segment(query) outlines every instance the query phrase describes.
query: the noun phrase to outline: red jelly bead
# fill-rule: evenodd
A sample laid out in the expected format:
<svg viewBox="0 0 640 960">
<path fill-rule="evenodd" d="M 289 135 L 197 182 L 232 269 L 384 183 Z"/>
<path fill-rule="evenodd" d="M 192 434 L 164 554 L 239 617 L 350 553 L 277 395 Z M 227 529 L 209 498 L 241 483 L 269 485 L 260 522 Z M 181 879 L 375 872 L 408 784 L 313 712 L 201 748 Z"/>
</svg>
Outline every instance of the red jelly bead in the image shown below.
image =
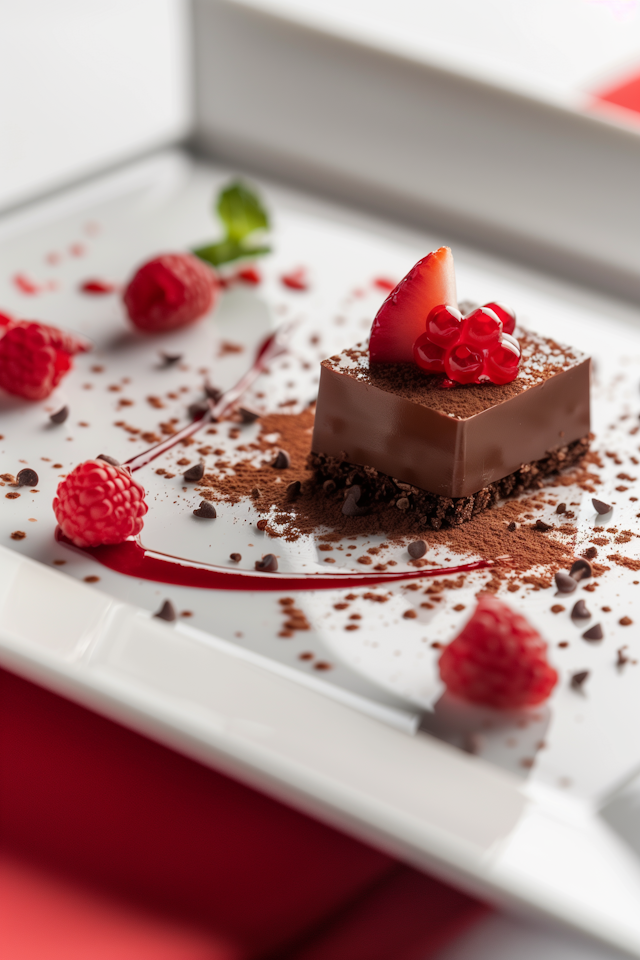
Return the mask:
<svg viewBox="0 0 640 960">
<path fill-rule="evenodd" d="M 494 311 L 485 307 L 481 307 L 475 310 L 463 319 L 461 340 L 481 349 L 491 348 L 499 343 L 502 330 L 502 323 Z"/>
<path fill-rule="evenodd" d="M 444 372 L 444 349 L 431 342 L 427 333 L 419 336 L 414 345 L 413 352 L 415 363 L 422 369 L 429 373 L 440 373 Z"/>
<path fill-rule="evenodd" d="M 492 310 L 502 322 L 503 328 L 503 332 L 509 334 L 513 334 L 516 323 L 516 317 L 515 313 L 511 308 L 504 304 L 499 302 L 491 302 L 484 305 L 487 308 Z"/>
<path fill-rule="evenodd" d="M 477 378 L 483 374 L 483 355 L 472 350 L 465 343 L 455 345 L 446 355 L 444 366 L 447 377 L 460 383 L 468 383 L 477 382 Z"/>
<path fill-rule="evenodd" d="M 488 352 L 486 359 L 484 372 L 493 384 L 504 384 L 514 380 L 518 372 L 520 353 L 517 342 L 505 334 L 501 343 Z"/>
<path fill-rule="evenodd" d="M 433 343 L 442 347 L 451 347 L 459 338 L 461 330 L 462 313 L 454 307 L 447 305 L 438 305 L 431 310 L 426 320 L 426 332 Z"/>
</svg>

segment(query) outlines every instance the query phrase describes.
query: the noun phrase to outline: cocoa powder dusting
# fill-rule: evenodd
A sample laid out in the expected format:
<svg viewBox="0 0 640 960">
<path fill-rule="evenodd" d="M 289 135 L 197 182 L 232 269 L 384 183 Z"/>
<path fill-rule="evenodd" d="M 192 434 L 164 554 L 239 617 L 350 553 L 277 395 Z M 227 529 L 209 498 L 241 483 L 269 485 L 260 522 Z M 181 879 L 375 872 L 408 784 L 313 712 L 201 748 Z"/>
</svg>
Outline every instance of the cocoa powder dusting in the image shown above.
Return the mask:
<svg viewBox="0 0 640 960">
<path fill-rule="evenodd" d="M 315 534 L 323 541 L 335 543 L 358 536 L 384 534 L 389 544 L 399 545 L 416 536 L 415 519 L 395 507 L 377 505 L 375 512 L 362 516 L 346 516 L 342 513 L 343 495 L 338 491 L 326 494 L 312 482 L 306 462 L 310 449 L 314 412 L 311 407 L 297 414 L 273 413 L 262 416 L 258 437 L 249 456 L 232 463 L 218 462 L 221 466 L 234 472 L 208 472 L 198 484 L 198 491 L 206 499 L 237 503 L 244 499 L 253 504 L 257 518 L 270 514 L 265 533 L 293 542 L 306 535 Z M 573 538 L 561 524 L 544 534 L 522 521 L 524 515 L 540 505 L 533 499 L 541 497 L 538 490 L 531 496 L 505 501 L 455 528 L 420 531 L 430 550 L 437 546 L 446 548 L 457 557 L 475 556 L 496 561 L 487 589 L 495 592 L 506 578 L 512 590 L 518 587 L 517 579 L 535 589 L 551 586 L 554 572 L 560 569 L 568 569 L 575 558 Z M 275 449 L 286 448 L 291 460 L 290 466 L 281 472 L 270 467 Z M 287 499 L 287 487 L 295 480 L 301 481 L 300 493 L 294 503 Z M 523 577 L 534 569 L 537 576 Z"/>
</svg>

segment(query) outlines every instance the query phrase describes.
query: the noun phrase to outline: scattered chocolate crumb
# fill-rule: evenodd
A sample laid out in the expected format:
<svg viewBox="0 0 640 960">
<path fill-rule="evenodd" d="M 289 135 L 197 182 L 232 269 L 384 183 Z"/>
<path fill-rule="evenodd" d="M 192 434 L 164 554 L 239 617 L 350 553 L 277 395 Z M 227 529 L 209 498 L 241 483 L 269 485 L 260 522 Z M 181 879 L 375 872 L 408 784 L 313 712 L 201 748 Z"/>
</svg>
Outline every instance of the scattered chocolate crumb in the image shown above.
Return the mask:
<svg viewBox="0 0 640 960">
<path fill-rule="evenodd" d="M 104 454 L 101 454 L 96 457 L 96 459 L 104 461 L 113 466 L 117 467 L 121 465 L 119 461 L 112 457 Z M 56 466 L 62 466 L 61 464 Z"/>
<path fill-rule="evenodd" d="M 565 572 L 559 571 L 555 573 L 555 583 L 559 593 L 572 593 L 577 587 L 577 583 L 575 579 Z"/>
<path fill-rule="evenodd" d="M 570 644 L 566 641 L 562 641 L 558 643 L 558 647 L 561 648 L 567 648 L 569 645 Z"/>
<path fill-rule="evenodd" d="M 15 492 L 9 492 L 4 495 L 8 499 L 15 499 L 20 497 L 20 493 L 13 491 Z"/>
<path fill-rule="evenodd" d="M 251 490 L 250 494 L 253 499 L 257 499 L 261 497 L 261 492 L 259 488 L 255 487 Z"/>
<path fill-rule="evenodd" d="M 355 517 L 365 515 L 368 511 L 367 507 L 360 503 L 362 491 L 359 485 L 355 484 L 348 488 L 346 497 L 343 503 L 341 512 L 344 516 L 351 517 Z"/>
<path fill-rule="evenodd" d="M 410 556 L 414 559 L 420 559 L 427 553 L 427 545 L 424 540 L 420 539 L 409 544 L 407 549 Z"/>
<path fill-rule="evenodd" d="M 582 686 L 590 675 L 590 671 L 586 670 L 576 672 L 576 673 L 572 675 L 570 680 L 570 684 L 572 688 L 577 690 L 581 690 Z"/>
<path fill-rule="evenodd" d="M 19 486 L 23 486 L 36 487 L 39 481 L 38 475 L 35 470 L 28 468 L 22 468 L 17 474 L 16 481 Z"/>
<path fill-rule="evenodd" d="M 183 358 L 183 354 L 171 353 L 165 352 L 167 351 L 159 351 L 160 357 L 165 367 L 170 367 L 178 363 Z"/>
<path fill-rule="evenodd" d="M 67 561 L 65 560 L 59 559 L 55 559 L 57 560 L 53 560 L 53 564 L 58 566 L 65 565 Z"/>
<path fill-rule="evenodd" d="M 363 565 L 368 565 L 372 564 L 372 560 L 370 556 L 365 555 L 358 558 L 357 557 L 357 562 Z"/>
<path fill-rule="evenodd" d="M 241 422 L 246 425 L 252 424 L 260 418 L 261 414 L 254 410 L 244 407 L 239 407 L 238 412 Z"/>
<path fill-rule="evenodd" d="M 255 570 L 263 572 L 276 572 L 278 569 L 278 564 L 276 556 L 270 553 L 265 555 L 259 560 L 255 561 Z"/>
<path fill-rule="evenodd" d="M 591 578 L 593 571 L 591 564 L 585 558 L 579 558 L 571 566 L 569 574 L 574 580 L 578 581 Z"/>
<path fill-rule="evenodd" d="M 258 530 L 262 531 L 266 530 L 266 529 L 268 525 L 268 520 L 264 518 L 258 520 L 256 524 Z"/>
<path fill-rule="evenodd" d="M 596 512 L 599 516 L 608 514 L 612 510 L 612 506 L 596 498 L 592 498 L 592 504 Z"/>
<path fill-rule="evenodd" d="M 230 559 L 235 562 L 240 562 L 242 559 L 241 553 L 234 552 L 230 554 Z"/>
<path fill-rule="evenodd" d="M 198 508 L 193 510 L 194 516 L 204 519 L 215 519 L 217 516 L 216 508 L 209 500 L 202 500 Z"/>
<path fill-rule="evenodd" d="M 616 650 L 617 656 L 616 667 L 620 668 L 624 667 L 631 660 L 624 651 L 629 648 L 626 644 Z"/>
<path fill-rule="evenodd" d="M 516 525 L 515 521 L 511 521 L 507 526 L 507 530 L 510 532 L 514 532 L 517 528 L 517 523 Z"/>
<path fill-rule="evenodd" d="M 11 539 L 17 541 L 22 540 L 26 538 L 26 532 L 17 530 L 10 534 Z"/>
<path fill-rule="evenodd" d="M 570 615 L 574 619 L 590 619 L 591 614 L 586 605 L 584 599 L 580 599 L 575 603 Z"/>
<path fill-rule="evenodd" d="M 557 614 L 562 612 L 566 609 L 563 605 L 559 604 L 555 604 L 550 607 L 552 613 Z"/>
<path fill-rule="evenodd" d="M 295 480 L 288 484 L 286 488 L 285 495 L 286 500 L 291 502 L 297 499 L 300 494 L 301 490 L 301 480 Z"/>
<path fill-rule="evenodd" d="M 619 621 L 619 624 L 623 626 L 627 626 L 632 625 L 633 621 L 632 619 L 627 616 L 623 616 Z"/>
<path fill-rule="evenodd" d="M 590 642 L 599 641 L 603 639 L 604 635 L 601 625 L 598 623 L 591 627 L 586 632 L 582 634 L 582 638 Z"/>
<path fill-rule="evenodd" d="M 291 459 L 289 454 L 284 449 L 280 449 L 271 464 L 272 468 L 279 470 L 288 469 L 291 464 Z"/>
<path fill-rule="evenodd" d="M 465 609 L 465 604 L 459 603 L 453 607 L 453 611 L 459 612 Z"/>
<path fill-rule="evenodd" d="M 177 619 L 177 612 L 171 600 L 165 600 L 162 605 L 159 611 L 154 614 L 154 618 L 158 618 L 171 623 Z"/>
<path fill-rule="evenodd" d="M 403 612 L 403 618 L 408 619 L 413 619 L 417 618 L 417 613 L 414 608 L 409 608 Z"/>
<path fill-rule="evenodd" d="M 583 556 L 587 559 L 594 559 L 597 555 L 597 548 L 593 546 L 588 548 L 584 552 Z"/>
<path fill-rule="evenodd" d="M 180 616 L 186 618 L 192 617 L 193 616 L 193 612 L 189 610 L 184 610 L 180 612 Z"/>
<path fill-rule="evenodd" d="M 533 526 L 533 528 L 542 532 L 547 532 L 552 529 L 553 529 L 553 525 L 546 522 L 538 518 Z"/>
<path fill-rule="evenodd" d="M 321 671 L 326 671 L 332 669 L 332 665 L 330 663 L 322 661 L 314 663 L 314 669 Z"/>
<path fill-rule="evenodd" d="M 203 478 L 204 474 L 204 464 L 201 460 L 199 463 L 195 464 L 186 471 L 183 474 L 184 479 L 190 482 L 197 482 Z"/>
<path fill-rule="evenodd" d="M 49 419 L 52 423 L 57 425 L 65 422 L 69 415 L 69 407 L 65 405 L 57 411 L 50 415 Z"/>
<path fill-rule="evenodd" d="M 567 506 L 565 502 L 562 502 L 557 505 L 555 513 L 559 514 L 563 514 L 567 511 Z"/>
<path fill-rule="evenodd" d="M 85 583 L 92 583 L 99 582 L 100 578 L 99 576 L 95 575 L 90 575 L 83 578 Z"/>
</svg>

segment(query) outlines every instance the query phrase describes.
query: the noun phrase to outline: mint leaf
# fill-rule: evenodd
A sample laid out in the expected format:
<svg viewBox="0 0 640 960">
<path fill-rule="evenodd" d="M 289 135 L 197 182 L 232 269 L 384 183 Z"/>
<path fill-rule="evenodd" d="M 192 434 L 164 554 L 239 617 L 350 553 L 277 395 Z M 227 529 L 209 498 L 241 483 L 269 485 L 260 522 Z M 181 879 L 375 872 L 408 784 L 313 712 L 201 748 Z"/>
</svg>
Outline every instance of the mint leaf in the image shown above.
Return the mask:
<svg viewBox="0 0 640 960">
<path fill-rule="evenodd" d="M 253 257 L 266 254 L 271 252 L 271 248 L 267 246 L 251 247 L 241 244 L 236 241 L 227 239 L 201 248 L 196 249 L 192 252 L 201 259 L 215 266 L 219 266 L 226 263 L 245 257 Z"/>
<path fill-rule="evenodd" d="M 231 184 L 220 193 L 217 204 L 217 211 L 226 229 L 227 240 L 241 242 L 250 234 L 257 230 L 264 230 L 269 229 L 269 217 L 258 196 L 239 180 Z"/>
</svg>

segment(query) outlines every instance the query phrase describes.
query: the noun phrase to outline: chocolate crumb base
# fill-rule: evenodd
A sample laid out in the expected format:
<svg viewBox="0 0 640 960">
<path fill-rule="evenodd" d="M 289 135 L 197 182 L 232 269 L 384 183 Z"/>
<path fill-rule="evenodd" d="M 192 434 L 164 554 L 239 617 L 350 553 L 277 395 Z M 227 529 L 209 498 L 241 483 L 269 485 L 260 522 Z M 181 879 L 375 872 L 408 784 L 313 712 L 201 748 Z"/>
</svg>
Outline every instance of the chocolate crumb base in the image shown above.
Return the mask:
<svg viewBox="0 0 640 960">
<path fill-rule="evenodd" d="M 433 494 L 397 480 L 371 467 L 360 466 L 319 453 L 311 453 L 308 459 L 308 466 L 317 485 L 322 487 L 329 481 L 335 484 L 336 496 L 344 496 L 347 489 L 357 484 L 361 489 L 358 506 L 368 505 L 371 512 L 381 505 L 395 506 L 404 513 L 408 526 L 438 530 L 444 526 L 457 526 L 466 522 L 476 515 L 493 506 L 499 500 L 518 495 L 531 488 L 541 488 L 545 478 L 579 462 L 588 453 L 591 437 L 587 436 L 548 453 L 544 458 L 522 466 L 515 472 L 487 486 L 474 495 L 463 498 L 448 498 Z"/>
</svg>

